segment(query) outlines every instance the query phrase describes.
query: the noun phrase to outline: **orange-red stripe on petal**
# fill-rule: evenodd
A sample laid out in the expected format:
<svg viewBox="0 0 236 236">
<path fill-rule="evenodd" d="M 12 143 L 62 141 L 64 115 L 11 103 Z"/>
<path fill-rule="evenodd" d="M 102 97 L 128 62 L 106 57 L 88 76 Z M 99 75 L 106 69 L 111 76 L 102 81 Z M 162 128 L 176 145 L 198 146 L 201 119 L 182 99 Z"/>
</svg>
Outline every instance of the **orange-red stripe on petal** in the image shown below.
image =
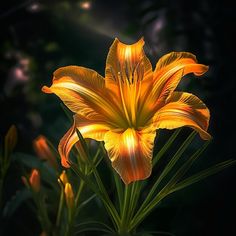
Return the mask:
<svg viewBox="0 0 236 236">
<path fill-rule="evenodd" d="M 58 148 L 59 153 L 61 158 L 61 163 L 65 168 L 69 168 L 70 167 L 69 162 L 69 155 L 70 151 L 75 143 L 78 142 L 79 139 L 77 134 L 76 132 L 76 128 L 75 119 L 74 122 L 72 126 L 66 133 L 62 138 L 59 143 Z"/>
<path fill-rule="evenodd" d="M 154 73 L 153 79 L 153 83 L 152 96 L 154 96 L 156 100 L 160 99 L 164 100 L 173 92 L 178 85 L 182 77 L 189 73 L 193 73 L 197 76 L 204 74 L 208 70 L 208 66 L 202 64 L 198 64 L 196 58 L 193 54 L 185 52 L 173 52 L 168 54 L 167 54 L 160 59 L 157 64 Z"/>
<path fill-rule="evenodd" d="M 174 92 L 168 100 L 166 105 L 165 105 L 159 110 L 158 110 L 153 119 L 154 126 L 158 129 L 159 128 L 173 129 L 185 126 L 188 126 L 196 130 L 200 134 L 201 138 L 205 140 L 210 140 L 211 136 L 207 131 L 209 123 L 210 115 L 209 111 L 205 104 L 201 100 L 195 96 L 191 94 L 182 92 Z"/>
</svg>

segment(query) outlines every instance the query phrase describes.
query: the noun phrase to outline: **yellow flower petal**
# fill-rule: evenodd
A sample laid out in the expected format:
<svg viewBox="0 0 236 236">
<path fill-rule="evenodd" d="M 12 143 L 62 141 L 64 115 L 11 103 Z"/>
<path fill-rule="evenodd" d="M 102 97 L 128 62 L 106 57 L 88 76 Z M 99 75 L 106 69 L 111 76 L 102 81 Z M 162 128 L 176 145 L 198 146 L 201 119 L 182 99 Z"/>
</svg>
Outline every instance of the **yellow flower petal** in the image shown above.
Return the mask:
<svg viewBox="0 0 236 236">
<path fill-rule="evenodd" d="M 110 131 L 106 133 L 104 139 L 105 143 L 105 147 L 107 151 L 113 167 L 118 173 L 126 185 L 134 181 L 145 179 L 149 177 L 151 173 L 152 165 L 151 167 L 152 152 L 156 131 L 150 127 L 139 131 L 130 128 L 123 132 L 116 132 Z"/>
<path fill-rule="evenodd" d="M 100 119 L 105 120 L 112 122 L 115 120 L 119 120 L 120 115 L 115 108 L 114 104 L 110 103 L 111 99 L 108 97 L 106 97 L 110 95 L 104 90 L 105 83 L 103 77 L 96 72 L 92 70 L 77 66 L 67 66 L 59 69 L 54 72 L 54 77 L 52 86 L 50 88 L 45 86 L 41 89 L 46 93 L 54 93 L 61 98 L 61 99 L 70 110 L 76 113 L 84 116 L 91 119 Z"/>
<path fill-rule="evenodd" d="M 197 77 L 203 74 L 208 70 L 208 66 L 206 66 L 201 64 L 197 64 L 196 58 L 193 54 L 185 52 L 172 52 L 162 57 L 158 62 L 155 69 L 153 78 L 154 82 L 152 91 L 152 95 L 155 95 L 156 99 L 162 100 L 162 101 L 166 99 L 175 89 L 183 76 L 190 73 L 194 73 Z"/>
<path fill-rule="evenodd" d="M 142 98 L 143 94 L 147 91 L 147 81 L 152 81 L 152 67 L 150 62 L 146 56 L 143 49 L 144 44 L 144 40 L 140 39 L 136 44 L 128 45 L 121 43 L 117 38 L 113 43 L 110 49 L 107 57 L 106 66 L 106 74 L 105 79 L 106 87 L 114 96 L 112 97 L 113 101 L 120 109 L 126 121 L 126 128 L 130 126 L 137 126 L 136 122 L 137 118 L 137 110 L 140 102 L 142 102 Z"/>
<path fill-rule="evenodd" d="M 184 126 L 188 126 L 198 131 L 203 140 L 207 140 L 211 138 L 210 134 L 207 133 L 210 115 L 209 111 L 205 104 L 198 98 L 192 94 L 180 92 L 174 92 L 168 100 L 166 105 L 165 105 L 158 111 L 154 117 L 153 121 L 156 128 L 160 128 L 173 129 L 178 128 Z"/>
<path fill-rule="evenodd" d="M 74 145 L 75 143 L 79 141 L 78 134 L 77 136 L 76 129 L 78 129 L 84 138 L 89 138 L 94 139 L 98 141 L 102 141 L 106 132 L 109 130 L 109 127 L 103 123 L 94 123 L 94 121 L 92 121 L 84 117 L 79 115 L 75 115 L 74 118 L 74 122 L 72 126 L 61 139 L 58 147 L 59 153 L 61 157 L 61 162 L 63 166 L 67 168 L 70 167 L 69 162 L 69 154 L 71 149 Z"/>
<path fill-rule="evenodd" d="M 176 88 L 180 81 L 183 76 L 189 73 L 193 73 L 198 76 L 202 75 L 208 70 L 208 66 L 203 65 L 201 64 L 197 64 L 196 58 L 193 54 L 185 52 L 172 52 L 160 58 L 157 64 L 153 75 L 153 79 L 152 83 L 149 83 L 149 89 L 146 89 L 150 92 L 145 94 L 147 95 L 142 97 L 145 102 L 139 109 L 139 113 L 143 114 L 142 119 L 138 122 L 142 125 L 148 122 L 159 108 L 165 104 L 165 102 L 171 94 Z"/>
<path fill-rule="evenodd" d="M 107 58 L 106 62 L 106 66 L 105 77 L 106 87 L 109 88 L 116 83 L 119 73 L 125 72 L 124 78 L 131 79 L 130 82 L 132 82 L 132 74 L 137 67 L 141 66 L 138 68 L 144 70 L 142 71 L 143 77 L 139 79 L 147 79 L 151 76 L 152 78 L 152 66 L 149 60 L 146 56 L 143 49 L 144 43 L 143 37 L 139 41 L 131 45 L 124 44 L 117 39 L 116 38 L 110 48 Z"/>
</svg>

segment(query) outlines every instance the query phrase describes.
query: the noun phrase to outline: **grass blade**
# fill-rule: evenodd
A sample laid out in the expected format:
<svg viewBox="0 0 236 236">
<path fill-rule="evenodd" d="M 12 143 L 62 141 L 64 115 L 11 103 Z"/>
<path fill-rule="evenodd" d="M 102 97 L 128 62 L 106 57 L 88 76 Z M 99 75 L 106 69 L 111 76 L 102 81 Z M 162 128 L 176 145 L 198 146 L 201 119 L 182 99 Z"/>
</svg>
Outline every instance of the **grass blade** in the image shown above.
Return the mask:
<svg viewBox="0 0 236 236">
<path fill-rule="evenodd" d="M 154 184 L 146 198 L 136 214 L 135 215 L 133 220 L 135 223 L 136 218 L 139 218 L 140 214 L 143 210 L 149 203 L 152 199 L 153 196 L 157 188 L 166 175 L 170 172 L 176 163 L 179 159 L 190 144 L 197 133 L 194 130 L 188 137 L 177 151 L 165 168 L 159 177 Z"/>
<path fill-rule="evenodd" d="M 219 163 L 214 166 L 208 168 L 190 177 L 189 177 L 175 185 L 175 186 L 171 191 L 171 193 L 175 192 L 191 185 L 204 179 L 209 176 L 213 175 L 225 169 L 226 168 L 236 164 L 236 160 L 231 160 L 233 159 L 229 160 Z"/>
<path fill-rule="evenodd" d="M 180 132 L 182 130 L 179 128 L 180 129 L 176 129 L 175 131 L 168 140 L 158 153 L 156 155 L 153 159 L 153 167 L 157 164 L 162 157 L 170 147 L 173 143 Z"/>
</svg>

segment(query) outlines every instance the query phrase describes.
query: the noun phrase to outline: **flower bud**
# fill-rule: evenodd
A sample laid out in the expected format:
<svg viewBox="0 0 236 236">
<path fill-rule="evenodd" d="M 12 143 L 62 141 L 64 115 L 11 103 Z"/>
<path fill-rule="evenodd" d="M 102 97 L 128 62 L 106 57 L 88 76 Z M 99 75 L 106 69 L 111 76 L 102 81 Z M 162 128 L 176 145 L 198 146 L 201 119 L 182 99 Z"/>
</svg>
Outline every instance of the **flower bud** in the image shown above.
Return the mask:
<svg viewBox="0 0 236 236">
<path fill-rule="evenodd" d="M 39 192 L 40 188 L 40 175 L 38 170 L 37 169 L 33 169 L 30 176 L 29 181 L 30 185 L 35 192 Z"/>
<path fill-rule="evenodd" d="M 64 191 L 65 191 L 65 195 L 66 201 L 68 208 L 72 209 L 74 206 L 74 194 L 70 183 L 66 183 Z"/>
<path fill-rule="evenodd" d="M 61 182 L 62 182 L 65 187 L 66 183 L 68 183 L 68 180 L 65 170 L 63 170 L 59 178 Z"/>
<path fill-rule="evenodd" d="M 11 154 L 16 145 L 17 141 L 17 130 L 15 126 L 13 125 L 12 125 L 7 132 L 6 136 L 5 137 L 5 157 L 6 157 Z"/>
<path fill-rule="evenodd" d="M 47 160 L 50 165 L 56 169 L 58 168 L 58 165 L 56 160 L 55 155 L 52 151 L 48 144 L 47 138 L 42 135 L 39 135 L 33 142 L 33 147 L 38 157 L 42 160 Z"/>
</svg>

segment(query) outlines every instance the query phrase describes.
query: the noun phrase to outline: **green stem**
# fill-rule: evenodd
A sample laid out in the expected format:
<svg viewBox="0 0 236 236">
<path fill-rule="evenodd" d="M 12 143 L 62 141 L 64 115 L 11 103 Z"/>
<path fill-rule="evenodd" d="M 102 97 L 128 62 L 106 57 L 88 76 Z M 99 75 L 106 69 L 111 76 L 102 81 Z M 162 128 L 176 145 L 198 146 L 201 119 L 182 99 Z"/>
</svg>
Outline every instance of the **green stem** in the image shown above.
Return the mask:
<svg viewBox="0 0 236 236">
<path fill-rule="evenodd" d="M 180 128 L 176 130 L 171 136 L 165 144 L 161 149 L 156 155 L 153 159 L 153 167 L 158 163 L 163 156 L 173 143 L 180 132 L 181 130 L 181 128 Z"/>
<path fill-rule="evenodd" d="M 111 217 L 111 219 L 115 227 L 118 229 L 120 222 L 120 218 L 117 211 L 112 202 L 110 199 L 105 187 L 104 187 L 103 183 L 95 166 L 94 167 L 94 163 L 90 160 L 90 156 L 88 147 L 83 137 L 79 131 L 77 129 L 77 134 L 81 143 L 81 144 L 84 149 L 85 153 L 86 153 L 88 158 L 86 159 L 89 166 L 92 168 L 94 177 L 95 177 L 96 182 L 100 191 L 100 193 L 99 195 L 105 206 L 107 210 Z"/>
<path fill-rule="evenodd" d="M 141 184 L 141 182 L 137 181 L 132 184 L 131 195 L 130 203 L 129 216 L 129 221 L 131 220 L 135 211 L 139 197 L 139 195 L 141 188 L 140 190 Z"/>
<path fill-rule="evenodd" d="M 114 172 L 113 173 L 113 174 L 115 182 L 117 192 L 118 196 L 118 201 L 119 203 L 120 215 L 122 211 L 123 201 L 123 193 L 122 184 L 120 180 L 118 175 Z"/>
<path fill-rule="evenodd" d="M 97 187 L 94 183 L 93 181 L 92 181 L 80 171 L 74 163 L 70 162 L 71 167 L 76 174 L 82 179 L 86 182 L 87 186 L 93 190 L 101 200 L 105 206 L 106 209 L 110 216 L 113 223 L 114 227 L 118 229 L 120 223 L 120 219 L 118 214 L 115 208 L 107 194 L 107 193 L 104 194 L 101 189 L 105 188 L 100 186 L 102 186 L 101 183 L 100 184 L 99 190 Z M 100 182 L 99 179 L 98 177 L 96 181 Z"/>
<path fill-rule="evenodd" d="M 131 190 L 132 187 L 129 185 L 125 185 L 124 199 L 123 204 L 122 212 L 121 217 L 121 222 L 119 230 L 119 233 L 122 235 L 124 235 L 128 233 L 129 219 L 130 202 L 131 196 L 132 191 Z"/>
<path fill-rule="evenodd" d="M 38 209 L 38 214 L 39 220 L 41 224 L 42 228 L 47 234 L 48 235 L 50 235 L 51 224 L 49 219 L 48 216 L 45 205 L 43 201 L 42 196 L 40 192 L 38 193 L 34 192 L 34 190 L 32 190 L 33 192 L 33 196 Z"/>
<path fill-rule="evenodd" d="M 84 187 L 85 183 L 83 180 L 81 180 L 78 191 L 76 195 L 75 201 L 75 205 L 76 209 L 78 206 L 78 202 L 82 191 Z"/>
<path fill-rule="evenodd" d="M 59 205 L 57 214 L 56 223 L 56 228 L 58 228 L 60 224 L 61 215 L 64 201 L 64 190 L 62 186 L 61 188 L 60 198 Z"/>
<path fill-rule="evenodd" d="M 69 206 L 68 209 L 68 222 L 65 234 L 65 236 L 71 236 L 72 234 L 73 226 L 75 218 L 75 210 L 70 208 Z"/>
<path fill-rule="evenodd" d="M 177 151 L 165 168 L 161 174 L 152 187 L 148 195 L 144 201 L 136 214 L 136 216 L 138 216 L 151 200 L 157 188 L 161 182 L 174 166 L 181 156 L 186 149 L 189 145 L 195 136 L 196 134 L 197 133 L 193 131 L 184 142 Z"/>
<path fill-rule="evenodd" d="M 104 200 L 107 204 L 107 207 L 114 221 L 115 221 L 116 227 L 118 227 L 120 223 L 120 218 L 117 212 L 117 211 L 114 206 L 110 199 L 106 190 L 96 169 L 92 167 L 93 169 L 93 173 L 95 177 L 96 181 L 101 192 L 103 197 L 103 202 Z"/>
<path fill-rule="evenodd" d="M 169 194 L 164 191 L 167 189 L 163 189 L 163 191 L 159 192 L 160 193 L 156 196 L 155 200 L 154 200 L 147 205 L 142 211 L 139 215 L 136 214 L 132 222 L 131 223 L 129 230 L 131 230 L 135 228 L 138 224 L 140 224 L 151 211 L 152 208 L 153 210 L 153 207 L 157 206 L 158 203 Z"/>
</svg>

